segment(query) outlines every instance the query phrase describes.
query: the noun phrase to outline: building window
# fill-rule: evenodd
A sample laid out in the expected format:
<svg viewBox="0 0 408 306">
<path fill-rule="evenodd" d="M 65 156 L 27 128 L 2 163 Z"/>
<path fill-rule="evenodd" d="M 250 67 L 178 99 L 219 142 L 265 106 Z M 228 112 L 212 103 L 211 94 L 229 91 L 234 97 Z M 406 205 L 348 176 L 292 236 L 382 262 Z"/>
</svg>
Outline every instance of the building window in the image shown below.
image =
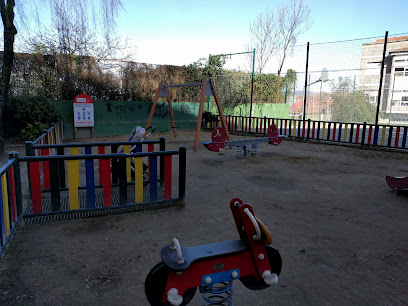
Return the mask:
<svg viewBox="0 0 408 306">
<path fill-rule="evenodd" d="M 399 77 L 404 75 L 404 68 L 400 67 L 396 68 L 395 69 L 395 77 Z"/>
</svg>

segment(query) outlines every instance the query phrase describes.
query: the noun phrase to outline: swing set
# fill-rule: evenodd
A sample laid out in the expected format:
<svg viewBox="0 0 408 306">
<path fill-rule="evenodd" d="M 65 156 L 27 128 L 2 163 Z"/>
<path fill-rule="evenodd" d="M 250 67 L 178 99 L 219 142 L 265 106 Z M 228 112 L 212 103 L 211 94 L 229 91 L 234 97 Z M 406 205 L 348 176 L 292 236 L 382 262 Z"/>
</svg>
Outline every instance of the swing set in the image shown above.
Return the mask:
<svg viewBox="0 0 408 306">
<path fill-rule="evenodd" d="M 157 102 L 160 97 L 167 97 L 168 106 L 171 118 L 172 128 L 174 136 L 176 137 L 176 129 L 174 117 L 172 107 L 172 102 L 170 98 L 169 91 L 170 88 L 187 87 L 201 86 L 201 91 L 199 109 L 196 128 L 194 144 L 194 151 L 197 151 L 199 140 L 199 135 L 201 127 L 205 97 L 214 96 L 215 102 L 216 103 L 222 127 L 226 130 L 226 136 L 227 140 L 230 140 L 230 137 L 226 123 L 226 121 L 222 111 L 219 99 L 213 78 L 208 80 L 205 78 L 201 81 L 203 82 L 185 84 L 181 84 L 169 85 L 165 83 L 160 82 L 154 98 L 153 104 L 147 123 L 146 128 L 150 126 L 152 121 Z"/>
</svg>

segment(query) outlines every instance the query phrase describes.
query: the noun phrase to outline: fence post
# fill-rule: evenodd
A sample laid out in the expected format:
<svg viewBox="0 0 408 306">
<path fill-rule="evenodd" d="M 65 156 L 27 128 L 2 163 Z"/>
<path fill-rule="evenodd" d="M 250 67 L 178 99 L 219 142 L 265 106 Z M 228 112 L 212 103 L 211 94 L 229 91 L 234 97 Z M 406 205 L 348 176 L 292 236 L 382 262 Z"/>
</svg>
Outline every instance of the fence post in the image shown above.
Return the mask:
<svg viewBox="0 0 408 306">
<path fill-rule="evenodd" d="M 367 123 L 365 121 L 363 124 L 362 138 L 361 143 L 361 147 L 363 147 L 365 142 L 366 131 L 366 127 Z"/>
<path fill-rule="evenodd" d="M 13 163 L 14 171 L 14 176 L 15 190 L 16 200 L 17 212 L 17 216 L 21 216 L 23 213 L 23 208 L 22 197 L 20 169 L 19 158 L 19 153 L 14 151 L 9 153 L 9 159 L 16 159 L 17 161 Z"/>
<path fill-rule="evenodd" d="M 308 119 L 307 132 L 307 140 L 309 140 L 310 136 L 310 125 L 311 121 L 312 120 Z"/>
<path fill-rule="evenodd" d="M 31 141 L 26 141 L 25 144 L 26 152 L 26 156 L 34 156 L 33 147 L 33 142 Z"/>
<path fill-rule="evenodd" d="M 64 161 L 65 160 L 61 159 L 59 161 L 58 159 L 58 164 L 59 182 L 61 188 L 62 188 L 66 187 L 65 172 L 65 166 Z M 62 147 L 57 147 L 57 155 L 60 156 L 64 156 L 64 148 Z"/>
<path fill-rule="evenodd" d="M 165 169 L 164 163 L 165 157 L 164 155 L 160 155 L 160 187 L 163 187 L 164 185 L 165 176 L 164 167 Z M 165 139 L 164 137 L 160 137 L 160 150 L 161 152 L 165 151 Z"/>
<path fill-rule="evenodd" d="M 387 145 L 389 147 L 391 147 L 392 141 L 393 130 L 393 126 L 389 126 L 389 131 Z"/>
<path fill-rule="evenodd" d="M 111 169 L 112 175 L 112 183 L 118 183 L 119 181 L 119 161 L 117 157 L 112 157 L 111 160 L 112 165 Z M 111 153 L 114 154 L 118 153 L 118 145 L 113 144 L 112 146 L 111 144 Z"/>
<path fill-rule="evenodd" d="M 380 76 L 380 80 L 378 93 L 377 106 L 375 123 L 376 127 L 378 125 L 378 121 L 380 108 L 381 96 L 382 86 L 384 70 L 385 62 L 385 58 L 387 45 L 388 35 L 388 31 L 386 31 L 385 34 L 384 44 L 383 51 L 381 66 Z"/>
<path fill-rule="evenodd" d="M 309 42 L 307 42 L 307 46 L 306 63 L 305 80 L 304 92 L 304 96 L 303 113 L 303 120 L 305 120 L 306 112 L 307 94 L 307 85 L 308 87 L 307 80 L 308 70 L 309 52 Z"/>
<path fill-rule="evenodd" d="M 184 207 L 185 205 L 185 201 L 184 203 L 185 198 L 186 184 L 186 147 L 180 147 L 179 150 L 179 206 Z"/>
<path fill-rule="evenodd" d="M 264 127 L 263 134 L 265 137 L 267 130 L 268 127 L 267 126 L 267 119 L 265 115 L 264 117 Z"/>
</svg>

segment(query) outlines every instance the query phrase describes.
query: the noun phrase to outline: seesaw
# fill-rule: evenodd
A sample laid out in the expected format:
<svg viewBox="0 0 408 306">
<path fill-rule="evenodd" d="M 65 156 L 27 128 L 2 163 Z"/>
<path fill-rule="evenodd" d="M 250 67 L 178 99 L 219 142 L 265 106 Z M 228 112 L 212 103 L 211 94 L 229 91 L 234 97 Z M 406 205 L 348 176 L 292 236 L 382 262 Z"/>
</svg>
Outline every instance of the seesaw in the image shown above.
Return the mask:
<svg viewBox="0 0 408 306">
<path fill-rule="evenodd" d="M 282 135 L 278 135 L 278 128 L 273 124 L 268 127 L 267 132 L 267 137 L 244 139 L 238 140 L 234 140 L 226 141 L 226 132 L 224 128 L 220 127 L 213 130 L 212 135 L 212 142 L 201 142 L 207 149 L 214 152 L 218 152 L 222 150 L 227 146 L 233 147 L 231 146 L 237 147 L 236 157 L 242 158 L 248 154 L 250 154 L 253 156 L 257 155 L 257 148 L 260 143 L 267 143 L 275 145 L 279 145 L 283 140 L 286 136 Z"/>
<path fill-rule="evenodd" d="M 261 290 L 277 284 L 282 265 L 282 259 L 278 250 L 271 246 L 272 238 L 266 226 L 256 217 L 250 204 L 246 204 L 239 198 L 233 198 L 230 202 L 230 206 L 240 238 L 240 240 L 225 241 L 191 247 L 182 247 L 175 237 L 170 244 L 162 248 L 161 253 L 162 261 L 153 267 L 148 274 L 145 281 L 145 293 L 150 305 L 186 305 L 192 300 L 198 286 L 204 300 L 202 305 L 232 305 L 232 289 L 233 281 L 239 279 L 249 290 Z"/>
<path fill-rule="evenodd" d="M 398 194 L 403 190 L 407 188 L 408 188 L 408 177 L 396 177 L 386 176 L 386 181 L 389 187 L 393 190 L 395 194 Z"/>
</svg>

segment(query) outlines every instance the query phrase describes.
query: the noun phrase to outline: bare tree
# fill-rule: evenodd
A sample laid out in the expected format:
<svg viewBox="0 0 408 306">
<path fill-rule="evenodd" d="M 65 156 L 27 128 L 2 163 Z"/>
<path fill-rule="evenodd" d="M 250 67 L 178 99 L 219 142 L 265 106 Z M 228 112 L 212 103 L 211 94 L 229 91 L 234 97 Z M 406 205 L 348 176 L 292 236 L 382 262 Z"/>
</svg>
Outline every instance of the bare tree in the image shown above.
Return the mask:
<svg viewBox="0 0 408 306">
<path fill-rule="evenodd" d="M 268 8 L 264 11 L 259 13 L 256 18 L 255 21 L 250 24 L 250 30 L 252 34 L 252 44 L 246 48 L 250 51 L 256 48 L 256 55 L 255 57 L 257 66 L 257 70 L 261 73 L 272 56 L 276 54 L 277 50 L 277 41 L 279 37 L 279 28 L 276 23 L 276 17 L 275 12 Z"/>
<path fill-rule="evenodd" d="M 289 51 L 292 49 L 295 44 L 298 37 L 305 32 L 310 29 L 312 23 L 310 19 L 310 9 L 307 4 L 305 4 L 303 0 L 291 0 L 288 4 L 282 5 L 278 8 L 279 41 L 280 45 L 279 46 L 280 51 L 278 54 L 279 62 L 278 75 L 281 75 L 282 68 Z"/>
<path fill-rule="evenodd" d="M 38 11 L 40 6 L 42 12 L 46 7 L 53 17 L 52 21 L 57 28 L 58 44 L 49 35 L 42 34 L 45 31 L 39 31 L 38 37 L 42 37 L 49 41 L 54 41 L 54 43 L 47 46 L 41 46 L 45 49 L 54 47 L 56 52 L 60 52 L 66 54 L 85 54 L 89 49 L 85 48 L 90 44 L 81 44 L 95 37 L 97 32 L 102 28 L 103 38 L 107 45 L 110 46 L 112 37 L 115 29 L 115 21 L 118 15 L 119 10 L 122 6 L 121 0 L 101 0 L 97 3 L 92 0 L 38 0 L 31 2 L 23 2 L 19 0 L 18 4 L 22 10 L 17 13 L 24 14 L 24 8 L 28 9 L 28 5 L 34 5 L 37 14 L 29 14 L 35 18 L 39 29 L 45 29 L 39 17 Z M 17 33 L 14 11 L 17 3 L 13 0 L 0 0 L 0 8 L 4 33 L 4 46 L 3 65 L 0 83 L 1 87 L 0 106 L 0 119 L 1 119 L 3 107 L 8 98 L 10 79 L 13 65 L 15 36 Z M 20 27 L 20 33 L 27 29 L 27 33 L 33 33 L 34 29 L 24 28 L 23 31 Z M 74 26 L 74 31 L 70 31 L 70 26 Z"/>
<path fill-rule="evenodd" d="M 273 10 L 269 8 L 258 14 L 255 21 L 250 24 L 250 30 L 252 34 L 252 43 L 248 49 L 256 48 L 256 54 L 257 70 L 261 73 L 274 55 L 278 60 L 278 75 L 281 74 L 282 68 L 288 54 L 293 47 L 298 37 L 305 32 L 311 27 L 310 14 L 310 9 L 304 0 L 291 0 L 280 5 Z"/>
</svg>

